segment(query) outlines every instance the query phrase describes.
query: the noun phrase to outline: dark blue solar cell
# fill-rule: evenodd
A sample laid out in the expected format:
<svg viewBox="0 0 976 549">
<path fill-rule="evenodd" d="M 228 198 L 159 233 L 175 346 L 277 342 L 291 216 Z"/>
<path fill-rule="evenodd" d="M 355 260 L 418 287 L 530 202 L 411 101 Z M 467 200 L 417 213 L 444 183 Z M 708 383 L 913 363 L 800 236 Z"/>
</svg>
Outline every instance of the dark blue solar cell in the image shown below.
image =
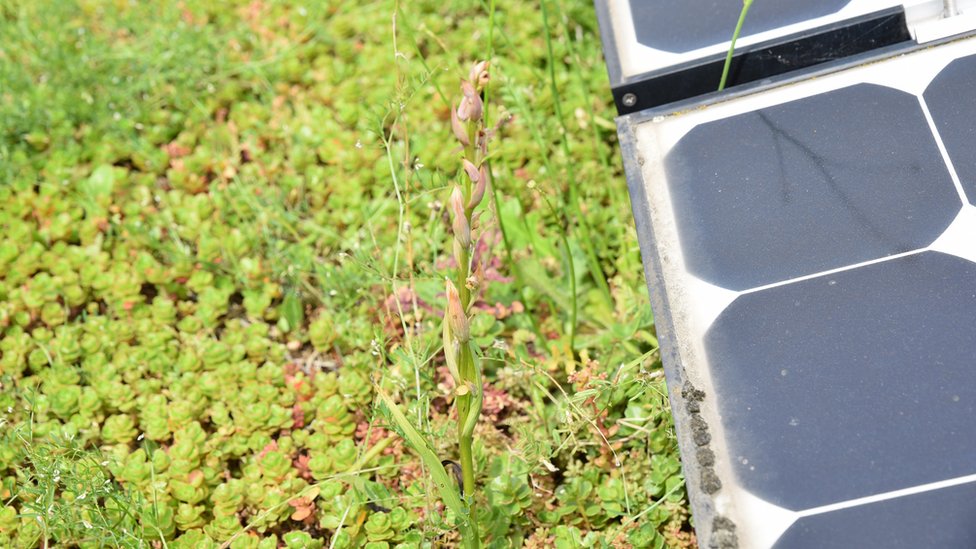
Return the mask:
<svg viewBox="0 0 976 549">
<path fill-rule="evenodd" d="M 860 549 L 877 547 L 891 549 L 946 548 L 971 548 L 976 546 L 976 484 L 965 484 L 811 516 L 799 519 L 780 539 L 774 547 L 778 549 Z"/>
<path fill-rule="evenodd" d="M 669 52 L 685 52 L 729 41 L 738 19 L 742 4 L 736 1 L 724 0 L 629 0 L 631 7 L 638 43 Z M 743 28 L 742 37 L 825 16 L 839 11 L 848 4 L 850 0 L 820 0 L 813 2 L 806 0 L 778 0 L 774 2 L 761 1 L 753 3 Z"/>
<path fill-rule="evenodd" d="M 924 247 L 937 238 L 957 215 L 961 203 L 916 97 L 888 87 L 861 84 L 700 125 L 685 135 L 665 158 L 665 168 L 683 252 L 690 272 L 714 284 L 731 289 L 746 289 Z"/>
<path fill-rule="evenodd" d="M 976 55 L 958 59 L 949 64 L 930 84 L 924 94 L 924 98 L 969 200 L 972 204 L 976 205 L 976 155 L 973 150 L 973 145 L 976 141 L 976 105 L 973 100 L 973 85 L 976 78 Z"/>
<path fill-rule="evenodd" d="M 734 471 L 744 488 L 764 499 L 788 509 L 799 510 L 976 473 L 976 329 L 976 264 L 957 257 L 934 252 L 925 252 L 739 296 L 708 329 L 705 341 L 717 402 Z"/>
</svg>

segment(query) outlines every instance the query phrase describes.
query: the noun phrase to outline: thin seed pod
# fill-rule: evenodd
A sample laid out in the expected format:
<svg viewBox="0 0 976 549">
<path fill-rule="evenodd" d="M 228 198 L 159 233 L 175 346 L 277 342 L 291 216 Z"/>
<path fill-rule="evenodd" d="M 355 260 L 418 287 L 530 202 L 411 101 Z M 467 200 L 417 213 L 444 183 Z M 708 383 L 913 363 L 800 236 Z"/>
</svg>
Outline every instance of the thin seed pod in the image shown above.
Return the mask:
<svg viewBox="0 0 976 549">
<path fill-rule="evenodd" d="M 464 496 L 463 479 L 461 465 L 454 461 L 450 460 L 442 460 L 441 464 L 444 466 L 447 471 L 453 474 L 458 485 L 461 496 Z"/>
<path fill-rule="evenodd" d="M 459 348 L 455 337 L 451 329 L 451 324 L 448 320 L 448 316 L 446 313 L 442 322 L 443 330 L 443 346 L 446 364 L 455 384 L 460 383 L 460 377 L 458 364 L 459 354 Z"/>
<path fill-rule="evenodd" d="M 460 345 L 466 345 L 470 338 L 470 332 L 469 323 L 461 301 L 459 293 L 453 282 L 448 278 L 446 281 L 447 305 L 446 314 L 451 332 Z"/>
</svg>

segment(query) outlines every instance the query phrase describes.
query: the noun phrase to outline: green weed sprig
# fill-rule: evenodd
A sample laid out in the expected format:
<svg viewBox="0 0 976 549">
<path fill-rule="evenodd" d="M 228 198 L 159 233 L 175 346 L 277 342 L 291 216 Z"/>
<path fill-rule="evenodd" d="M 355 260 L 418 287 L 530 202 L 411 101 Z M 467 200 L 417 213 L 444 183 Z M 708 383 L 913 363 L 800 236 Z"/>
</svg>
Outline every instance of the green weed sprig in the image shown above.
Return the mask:
<svg viewBox="0 0 976 549">
<path fill-rule="evenodd" d="M 743 0 L 743 4 L 738 21 L 734 30 L 729 49 L 724 63 L 723 70 L 718 88 L 718 91 L 722 91 L 725 88 L 733 57 L 737 40 L 739 36 L 748 12 L 754 0 Z"/>
</svg>

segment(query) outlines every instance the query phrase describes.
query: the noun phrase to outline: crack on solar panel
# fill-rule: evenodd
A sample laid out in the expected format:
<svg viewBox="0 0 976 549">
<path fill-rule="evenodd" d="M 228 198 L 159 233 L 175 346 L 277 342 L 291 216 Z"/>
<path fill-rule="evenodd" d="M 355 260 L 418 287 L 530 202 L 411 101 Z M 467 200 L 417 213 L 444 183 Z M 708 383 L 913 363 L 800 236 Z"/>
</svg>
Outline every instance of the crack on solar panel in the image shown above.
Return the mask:
<svg viewBox="0 0 976 549">
<path fill-rule="evenodd" d="M 916 95 L 878 84 L 858 84 L 752 111 L 705 120 L 680 135 L 665 155 L 664 172 L 687 271 L 705 282 L 727 290 L 740 291 L 923 248 L 938 238 L 959 212 L 961 197 Z M 888 108 L 898 108 L 898 117 L 884 114 Z"/>
<path fill-rule="evenodd" d="M 783 152 L 778 141 L 782 139 L 793 145 L 802 154 L 809 159 L 811 163 L 822 176 L 829 189 L 838 197 L 840 202 L 851 214 L 854 219 L 867 231 L 879 241 L 893 249 L 910 249 L 914 246 L 909 242 L 899 242 L 890 238 L 883 229 L 871 220 L 870 216 L 855 205 L 853 199 L 840 188 L 836 178 L 828 167 L 832 163 L 795 137 L 780 127 L 764 112 L 760 110 L 756 114 L 773 135 L 780 172 L 780 180 L 785 189 L 788 180 Z M 907 166 L 908 171 L 916 175 L 921 172 L 920 167 L 914 164 Z M 789 193 L 784 191 L 784 202 L 788 202 Z"/>
</svg>

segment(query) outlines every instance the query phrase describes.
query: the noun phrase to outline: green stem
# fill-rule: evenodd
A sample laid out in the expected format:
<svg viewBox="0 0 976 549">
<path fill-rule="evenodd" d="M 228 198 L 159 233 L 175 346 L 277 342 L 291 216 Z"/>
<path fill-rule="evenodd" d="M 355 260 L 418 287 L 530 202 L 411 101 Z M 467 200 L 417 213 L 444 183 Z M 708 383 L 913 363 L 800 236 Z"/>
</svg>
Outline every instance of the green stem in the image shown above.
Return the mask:
<svg viewBox="0 0 976 549">
<path fill-rule="evenodd" d="M 349 468 L 346 472 L 351 474 L 365 468 L 369 463 L 373 459 L 378 456 L 395 440 L 395 436 L 388 436 L 388 437 L 380 440 L 374 445 L 355 462 L 353 466 Z"/>
<path fill-rule="evenodd" d="M 480 397 L 474 397 L 476 391 L 480 396 L 480 387 L 472 387 L 476 381 L 477 376 L 475 370 L 472 351 L 468 342 L 461 343 L 459 362 L 460 384 L 469 386 L 470 392 L 457 398 L 458 408 L 458 422 L 459 450 L 465 498 L 471 498 L 475 491 L 475 478 L 472 449 L 473 435 L 473 426 L 477 421 L 480 411 Z"/>
<path fill-rule="evenodd" d="M 613 310 L 613 300 L 609 287 L 595 251 L 595 247 L 589 225 L 582 211 L 574 166 L 569 145 L 569 131 L 562 114 L 561 99 L 556 82 L 555 71 L 555 58 L 552 46 L 551 33 L 548 20 L 548 12 L 545 0 L 540 2 L 544 31 L 544 35 L 548 53 L 548 60 L 550 83 L 556 117 L 562 131 L 561 144 L 566 161 L 568 197 L 566 201 L 576 217 L 589 270 L 603 297 L 607 306 Z"/>
<path fill-rule="evenodd" d="M 567 268 L 571 294 L 570 315 L 569 350 L 571 357 L 575 357 L 575 340 L 577 331 L 578 317 L 578 301 L 575 266 L 567 236 L 567 230 L 560 231 L 560 241 L 562 246 Z M 544 201 L 552 215 L 558 219 L 558 215 L 554 206 L 548 198 L 544 198 Z"/>
<path fill-rule="evenodd" d="M 466 312 L 471 298 L 470 290 L 467 286 L 467 280 L 469 273 L 470 253 L 468 249 L 462 249 L 460 257 L 456 258 L 458 262 L 457 271 L 457 278 L 456 282 L 462 306 Z"/>
<path fill-rule="evenodd" d="M 502 206 L 497 188 L 492 183 L 492 191 L 494 199 L 496 218 L 500 233 L 502 238 L 505 254 L 507 264 L 513 276 L 515 284 L 517 288 L 523 304 L 528 307 L 530 303 L 526 291 L 526 284 L 521 270 L 515 261 L 512 246 L 501 211 Z M 548 349 L 548 342 L 542 333 L 538 320 L 535 315 L 528 315 L 532 329 L 536 336 L 540 346 L 544 346 Z"/>
<path fill-rule="evenodd" d="M 571 356 L 574 356 L 575 350 L 575 342 L 578 320 L 578 302 L 576 280 L 575 267 L 569 244 L 564 232 L 561 236 L 561 239 L 567 264 L 572 299 L 570 325 L 570 332 L 569 351 Z"/>
<path fill-rule="evenodd" d="M 435 484 L 445 505 L 454 512 L 458 519 L 458 525 L 465 547 L 476 549 L 480 546 L 480 538 L 477 525 L 471 518 L 470 506 L 460 498 L 457 489 L 456 480 L 448 474 L 441 461 L 428 442 L 411 423 L 397 406 L 389 395 L 377 385 L 375 389 L 378 398 L 384 403 L 395 425 L 397 425 L 408 442 L 420 456 L 431 472 Z M 228 540 L 223 547 L 230 545 Z M 288 504 L 286 499 L 281 505 Z"/>
<path fill-rule="evenodd" d="M 737 40 L 741 32 L 747 13 L 754 0 L 743 0 L 743 6 L 731 40 L 730 47 L 727 54 L 718 88 L 718 91 L 722 91 L 725 88 Z"/>
<path fill-rule="evenodd" d="M 572 39 L 568 38 L 565 42 L 566 47 L 574 62 L 569 65 L 573 68 L 572 72 L 575 77 L 582 96 L 585 98 L 591 97 L 593 94 L 582 72 L 583 60 L 576 48 Z M 609 170 L 611 168 L 604 142 L 601 138 L 599 127 L 595 122 L 591 122 L 590 125 L 594 146 L 600 160 L 602 168 Z M 570 19 L 563 16 L 562 21 L 563 32 L 567 37 L 571 37 L 572 33 L 569 24 Z M 556 0 L 556 7 L 557 13 L 567 13 L 560 0 Z M 594 120 L 596 116 L 594 112 L 592 117 Z"/>
</svg>

